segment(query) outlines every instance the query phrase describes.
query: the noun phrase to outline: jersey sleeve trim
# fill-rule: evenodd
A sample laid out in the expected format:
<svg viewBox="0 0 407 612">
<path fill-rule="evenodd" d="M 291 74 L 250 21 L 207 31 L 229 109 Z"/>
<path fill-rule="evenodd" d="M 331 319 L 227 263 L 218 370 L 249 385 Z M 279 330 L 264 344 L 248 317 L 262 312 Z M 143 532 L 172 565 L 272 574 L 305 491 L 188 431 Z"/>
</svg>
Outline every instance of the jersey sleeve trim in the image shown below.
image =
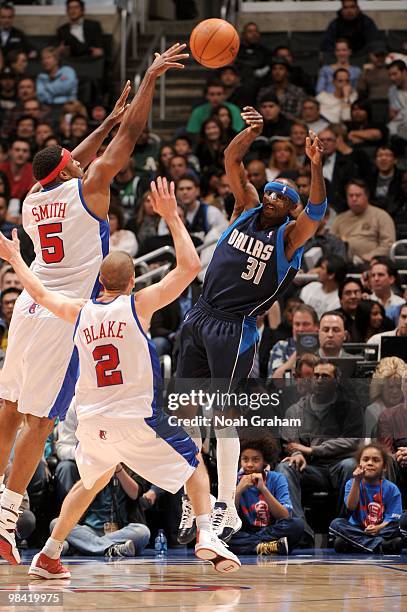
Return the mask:
<svg viewBox="0 0 407 612">
<path fill-rule="evenodd" d="M 250 209 L 241 213 L 241 215 L 230 225 L 228 227 L 221 235 L 217 243 L 217 246 L 228 236 L 237 225 L 247 218 L 257 213 L 262 207 L 261 203 L 259 206 Z"/>
<path fill-rule="evenodd" d="M 99 222 L 104 222 L 107 220 L 98 216 L 93 212 L 91 211 L 87 205 L 83 195 L 82 180 L 77 178 L 78 182 L 78 190 L 80 199 L 83 206 L 87 213 L 93 218 Z"/>
</svg>

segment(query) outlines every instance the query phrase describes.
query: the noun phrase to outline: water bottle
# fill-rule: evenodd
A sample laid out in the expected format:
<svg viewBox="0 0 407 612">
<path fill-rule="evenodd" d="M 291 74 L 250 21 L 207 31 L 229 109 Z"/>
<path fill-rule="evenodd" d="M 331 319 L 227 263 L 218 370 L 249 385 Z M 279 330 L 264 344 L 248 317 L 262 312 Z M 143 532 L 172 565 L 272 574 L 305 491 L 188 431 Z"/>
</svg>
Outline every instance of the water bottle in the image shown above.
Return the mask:
<svg viewBox="0 0 407 612">
<path fill-rule="evenodd" d="M 165 556 L 167 552 L 167 539 L 166 537 L 163 529 L 159 529 L 157 537 L 155 539 L 155 549 L 156 555 L 161 556 Z"/>
</svg>

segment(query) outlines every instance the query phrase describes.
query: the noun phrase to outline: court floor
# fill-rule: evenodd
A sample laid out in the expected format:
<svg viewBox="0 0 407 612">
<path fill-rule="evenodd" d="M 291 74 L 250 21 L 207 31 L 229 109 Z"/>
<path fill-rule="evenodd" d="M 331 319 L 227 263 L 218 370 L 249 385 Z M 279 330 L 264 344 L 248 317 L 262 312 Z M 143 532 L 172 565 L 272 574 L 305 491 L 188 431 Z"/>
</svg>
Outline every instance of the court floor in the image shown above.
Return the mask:
<svg viewBox="0 0 407 612">
<path fill-rule="evenodd" d="M 170 551 L 165 559 L 155 558 L 153 551 L 146 551 L 146 557 L 108 561 L 101 558 L 66 557 L 64 563 L 70 567 L 72 577 L 70 581 L 48 582 L 28 579 L 27 569 L 32 553 L 24 552 L 22 566 L 12 567 L 0 561 L 0 610 L 41 610 L 50 612 L 60 610 L 158 610 L 164 612 L 227 612 L 235 610 L 274 612 L 336 611 L 403 612 L 407 611 L 407 555 L 396 556 L 338 555 L 329 550 L 301 551 L 289 558 L 275 557 L 243 557 L 241 571 L 228 575 L 217 574 L 209 565 L 194 559 L 192 551 L 180 550 Z M 55 595 L 53 605 L 48 601 Z"/>
</svg>

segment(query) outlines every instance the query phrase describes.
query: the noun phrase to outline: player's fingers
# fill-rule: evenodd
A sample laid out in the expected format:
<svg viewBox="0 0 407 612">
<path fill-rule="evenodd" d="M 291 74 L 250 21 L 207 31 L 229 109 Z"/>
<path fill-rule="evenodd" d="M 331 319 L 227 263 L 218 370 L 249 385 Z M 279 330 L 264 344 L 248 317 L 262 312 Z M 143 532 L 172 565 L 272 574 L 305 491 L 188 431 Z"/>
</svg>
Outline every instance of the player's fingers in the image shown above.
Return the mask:
<svg viewBox="0 0 407 612">
<path fill-rule="evenodd" d="M 170 184 L 170 193 L 171 197 L 175 197 L 175 185 L 174 181 L 171 181 Z"/>
<path fill-rule="evenodd" d="M 306 137 L 305 145 L 306 147 L 310 147 L 311 145 L 311 139 L 308 137 Z"/>
<path fill-rule="evenodd" d="M 156 52 L 155 51 L 154 56 L 156 59 L 161 56 L 160 53 Z"/>
<path fill-rule="evenodd" d="M 158 195 L 157 190 L 157 186 L 155 181 L 151 181 L 150 186 L 153 202 Z"/>
<path fill-rule="evenodd" d="M 125 84 L 118 101 L 119 102 L 123 103 L 127 98 L 129 94 L 131 87 L 130 80 L 127 80 L 126 84 Z"/>
<path fill-rule="evenodd" d="M 175 55 L 167 59 L 169 60 L 166 61 L 176 62 L 185 59 L 189 58 L 189 53 L 185 53 L 181 54 Z"/>
<path fill-rule="evenodd" d="M 177 68 L 184 69 L 185 67 L 185 65 L 184 64 L 176 63 L 166 63 L 166 67 L 169 68 Z"/>
<path fill-rule="evenodd" d="M 165 197 L 168 197 L 169 194 L 168 189 L 168 185 L 166 177 L 163 177 L 162 182 L 163 188 L 163 192 Z"/>
</svg>

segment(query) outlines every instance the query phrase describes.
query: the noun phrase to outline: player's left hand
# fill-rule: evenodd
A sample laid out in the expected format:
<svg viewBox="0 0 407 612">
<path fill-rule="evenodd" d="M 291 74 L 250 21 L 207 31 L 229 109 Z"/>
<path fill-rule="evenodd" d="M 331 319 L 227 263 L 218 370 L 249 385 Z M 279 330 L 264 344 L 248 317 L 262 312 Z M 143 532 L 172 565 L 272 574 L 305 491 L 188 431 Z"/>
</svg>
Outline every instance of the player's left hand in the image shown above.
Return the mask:
<svg viewBox="0 0 407 612">
<path fill-rule="evenodd" d="M 305 146 L 305 150 L 308 157 L 312 163 L 318 165 L 322 163 L 322 157 L 325 151 L 324 145 L 313 130 L 309 130 L 309 135 L 306 139 Z"/>
<path fill-rule="evenodd" d="M 131 90 L 131 84 L 129 79 L 125 85 L 111 113 L 107 116 L 106 121 L 110 123 L 113 126 L 121 122 L 126 112 L 130 105 L 126 103 Z"/>
<path fill-rule="evenodd" d="M 155 181 L 151 181 L 152 204 L 154 211 L 167 221 L 172 218 L 178 216 L 177 207 L 177 202 L 175 196 L 175 185 L 172 180 L 168 186 L 167 178 L 158 177 Z"/>
<path fill-rule="evenodd" d="M 13 256 L 20 253 L 20 242 L 17 234 L 17 230 L 15 227 L 12 231 L 12 240 L 7 239 L 1 231 L 0 234 L 0 258 L 1 258 L 7 261 L 11 260 Z"/>
<path fill-rule="evenodd" d="M 249 106 L 245 106 L 241 115 L 242 119 L 244 120 L 250 129 L 256 136 L 260 135 L 263 129 L 263 118 L 261 114 L 257 110 Z"/>
</svg>

